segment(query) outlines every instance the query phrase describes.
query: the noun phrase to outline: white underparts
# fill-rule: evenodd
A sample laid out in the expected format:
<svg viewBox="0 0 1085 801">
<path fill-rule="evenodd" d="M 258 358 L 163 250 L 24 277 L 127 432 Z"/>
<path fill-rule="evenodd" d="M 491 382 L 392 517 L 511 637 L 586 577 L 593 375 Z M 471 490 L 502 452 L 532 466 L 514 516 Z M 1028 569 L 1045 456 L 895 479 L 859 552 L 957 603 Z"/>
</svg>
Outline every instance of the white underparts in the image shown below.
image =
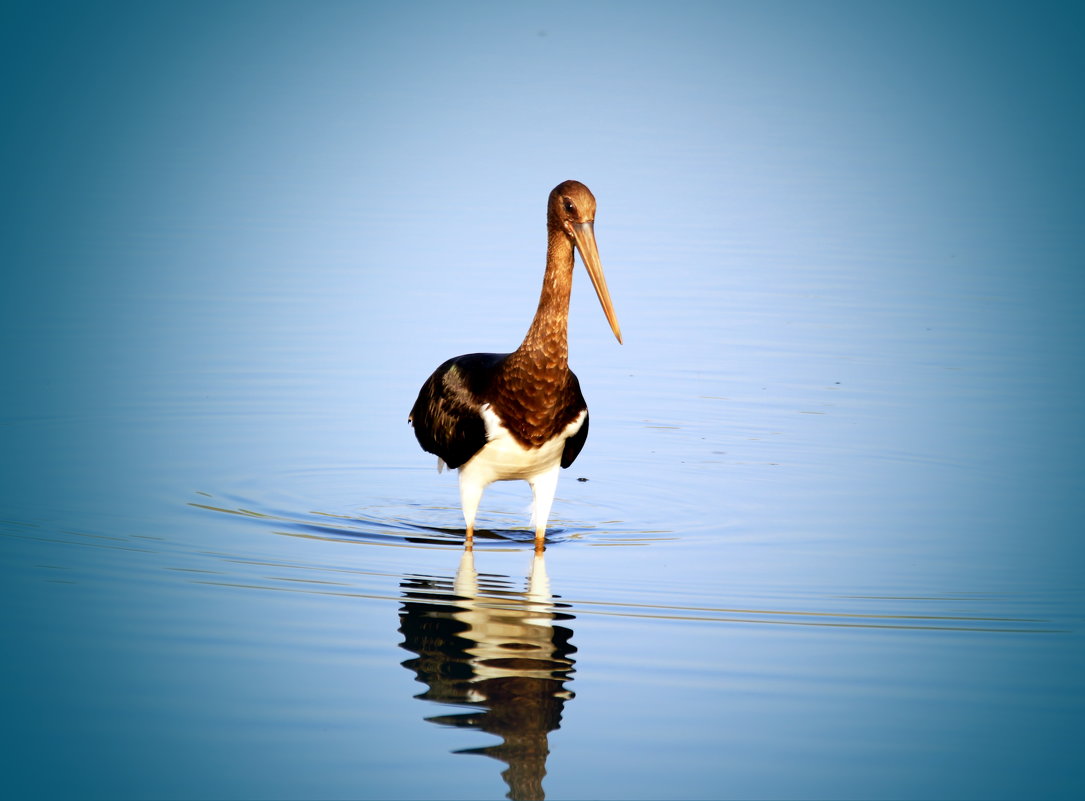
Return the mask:
<svg viewBox="0 0 1085 801">
<path fill-rule="evenodd" d="M 459 469 L 459 481 L 462 509 L 467 526 L 472 529 L 480 500 L 486 486 L 496 481 L 513 480 L 526 480 L 531 485 L 534 499 L 532 521 L 537 537 L 543 537 L 555 494 L 565 440 L 579 432 L 587 412 L 583 411 L 561 433 L 538 448 L 526 448 L 514 438 L 488 404 L 484 404 L 479 410 L 486 426 L 487 444 Z"/>
</svg>

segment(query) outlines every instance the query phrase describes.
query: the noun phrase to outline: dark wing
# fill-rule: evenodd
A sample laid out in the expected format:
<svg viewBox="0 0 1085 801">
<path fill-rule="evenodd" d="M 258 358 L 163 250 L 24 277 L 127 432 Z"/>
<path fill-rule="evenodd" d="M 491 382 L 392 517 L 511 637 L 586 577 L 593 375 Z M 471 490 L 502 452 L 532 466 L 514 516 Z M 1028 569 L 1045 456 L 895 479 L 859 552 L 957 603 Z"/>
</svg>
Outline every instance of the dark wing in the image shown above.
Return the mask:
<svg viewBox="0 0 1085 801">
<path fill-rule="evenodd" d="M 422 387 L 409 416 L 417 439 L 423 449 L 440 457 L 448 467 L 454 469 L 460 467 L 486 444 L 485 426 L 480 410 L 486 390 L 490 384 L 498 366 L 508 354 L 469 354 L 448 360 L 435 370 Z"/>
<path fill-rule="evenodd" d="M 571 386 L 579 407 L 584 409 L 585 414 L 583 422 L 578 431 L 565 441 L 561 459 L 561 468 L 568 468 L 576 459 L 583 447 L 587 439 L 589 424 L 589 417 L 584 399 L 576 375 L 570 372 Z"/>
<path fill-rule="evenodd" d="M 585 416 L 582 424 L 577 433 L 565 440 L 561 461 L 562 468 L 568 468 L 578 456 L 586 441 L 588 432 L 589 416 L 585 411 Z"/>
</svg>

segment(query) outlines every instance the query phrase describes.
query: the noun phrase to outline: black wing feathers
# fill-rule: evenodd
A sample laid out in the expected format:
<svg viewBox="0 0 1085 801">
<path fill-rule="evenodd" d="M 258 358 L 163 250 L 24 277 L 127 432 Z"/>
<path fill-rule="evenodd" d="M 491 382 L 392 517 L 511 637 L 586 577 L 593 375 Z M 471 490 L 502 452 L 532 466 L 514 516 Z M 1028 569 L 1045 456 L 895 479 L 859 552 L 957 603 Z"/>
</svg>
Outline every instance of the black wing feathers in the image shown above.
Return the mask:
<svg viewBox="0 0 1085 801">
<path fill-rule="evenodd" d="M 582 424 L 578 431 L 572 436 L 565 440 L 561 461 L 562 468 L 568 468 L 575 460 L 584 446 L 588 434 L 589 420 L 589 415 L 585 410 L 585 416 Z"/>
<path fill-rule="evenodd" d="M 577 377 L 570 370 L 569 374 L 571 394 L 577 399 L 576 407 L 584 410 L 585 415 L 582 425 L 576 433 L 565 441 L 561 459 L 561 468 L 568 468 L 576 459 L 583 447 L 587 439 L 589 424 L 589 417 L 586 406 Z"/>
<path fill-rule="evenodd" d="M 451 470 L 460 467 L 486 444 L 485 425 L 480 413 L 481 400 L 505 354 L 489 354 L 481 353 L 464 355 L 448 360 L 436 369 L 422 387 L 410 415 L 416 437 L 423 450 L 439 456 Z"/>
</svg>

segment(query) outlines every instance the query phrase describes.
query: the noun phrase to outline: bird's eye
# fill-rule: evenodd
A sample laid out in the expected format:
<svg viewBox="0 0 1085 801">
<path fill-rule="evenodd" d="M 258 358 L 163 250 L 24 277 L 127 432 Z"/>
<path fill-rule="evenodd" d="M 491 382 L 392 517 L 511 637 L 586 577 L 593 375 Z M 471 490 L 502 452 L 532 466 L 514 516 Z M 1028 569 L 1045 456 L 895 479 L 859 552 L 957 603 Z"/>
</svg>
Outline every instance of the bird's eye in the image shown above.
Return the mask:
<svg viewBox="0 0 1085 801">
<path fill-rule="evenodd" d="M 576 210 L 574 204 L 570 200 L 566 198 L 564 201 L 564 210 L 568 213 L 573 214 Z"/>
</svg>

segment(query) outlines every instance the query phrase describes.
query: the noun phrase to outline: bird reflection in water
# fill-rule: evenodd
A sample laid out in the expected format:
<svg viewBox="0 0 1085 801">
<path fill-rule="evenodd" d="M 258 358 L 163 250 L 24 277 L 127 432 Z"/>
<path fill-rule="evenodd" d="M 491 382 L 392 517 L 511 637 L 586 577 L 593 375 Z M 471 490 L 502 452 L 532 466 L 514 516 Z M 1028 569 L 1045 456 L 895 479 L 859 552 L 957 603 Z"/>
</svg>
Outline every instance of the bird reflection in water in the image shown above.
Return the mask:
<svg viewBox="0 0 1085 801">
<path fill-rule="evenodd" d="M 509 789 L 507 797 L 516 801 L 545 798 L 542 784 L 549 750 L 548 734 L 559 728 L 565 702 L 574 696 L 564 685 L 571 680 L 574 662 L 571 629 L 555 622 L 573 620 L 572 616 L 558 611 L 549 588 L 543 553 L 535 554 L 526 592 L 513 590 L 507 578 L 476 573 L 473 550 L 464 551 L 455 578 L 409 577 L 401 584 L 405 597 L 400 613 L 403 648 L 418 655 L 402 663 L 428 688 L 417 698 L 449 705 L 476 707 L 477 710 L 426 718 L 440 725 L 476 729 L 502 738 L 500 743 L 455 752 L 488 755 L 509 765 L 502 773 Z"/>
</svg>

